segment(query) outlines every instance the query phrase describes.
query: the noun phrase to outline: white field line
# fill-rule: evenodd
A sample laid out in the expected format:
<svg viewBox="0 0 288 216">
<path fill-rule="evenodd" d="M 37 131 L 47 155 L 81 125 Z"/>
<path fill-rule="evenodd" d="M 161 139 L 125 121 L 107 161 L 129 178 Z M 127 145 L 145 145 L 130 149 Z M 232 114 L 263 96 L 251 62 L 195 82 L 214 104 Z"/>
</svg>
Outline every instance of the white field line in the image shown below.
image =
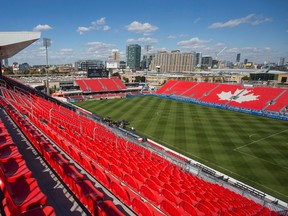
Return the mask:
<svg viewBox="0 0 288 216">
<path fill-rule="evenodd" d="M 244 154 L 250 157 L 256 158 L 256 159 L 264 161 L 271 164 L 287 170 L 288 170 L 288 167 L 282 166 L 278 164 L 272 162 L 268 160 L 261 158 L 245 152 L 237 150 L 234 150 L 242 154 Z"/>
<path fill-rule="evenodd" d="M 253 141 L 249 143 L 239 147 L 238 147 L 233 150 L 238 151 L 240 149 L 256 143 L 269 138 L 275 136 L 284 132 L 288 131 L 288 129 L 281 131 L 277 133 L 269 135 L 269 136 L 261 138 L 261 139 Z M 251 138 L 250 136 L 255 135 L 253 134 L 248 137 Z"/>
</svg>

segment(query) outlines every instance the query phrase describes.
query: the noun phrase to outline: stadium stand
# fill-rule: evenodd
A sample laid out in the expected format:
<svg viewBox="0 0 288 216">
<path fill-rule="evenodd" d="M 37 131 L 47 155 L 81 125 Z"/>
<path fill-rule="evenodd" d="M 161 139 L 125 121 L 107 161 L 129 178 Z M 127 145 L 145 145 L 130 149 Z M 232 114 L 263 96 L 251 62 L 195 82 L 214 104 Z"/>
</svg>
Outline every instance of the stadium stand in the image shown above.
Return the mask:
<svg viewBox="0 0 288 216">
<path fill-rule="evenodd" d="M 240 85 L 224 84 L 220 84 L 201 82 L 192 82 L 183 81 L 169 80 L 166 84 L 156 91 L 156 95 L 165 95 L 170 96 L 175 95 L 181 98 L 190 98 L 192 102 L 199 103 L 205 105 L 217 105 L 217 107 L 230 109 L 232 110 L 239 111 L 251 112 L 251 114 L 264 114 L 268 111 L 274 112 L 276 115 L 269 115 L 272 113 L 267 113 L 266 117 L 276 117 L 288 111 L 288 89 L 279 88 L 261 87 L 245 88 Z M 180 86 L 185 86 L 186 90 L 185 91 L 181 90 L 179 92 Z"/>
<path fill-rule="evenodd" d="M 1 87 L 1 105 L 11 117 L 48 164 L 89 211 L 93 215 L 125 215 L 111 200 L 105 199 L 105 195 L 81 172 L 82 168 L 108 190 L 117 197 L 128 207 L 138 215 L 191 215 L 195 212 L 199 215 L 260 215 L 266 211 L 268 215 L 278 213 L 216 183 L 211 183 L 185 171 L 182 167 L 175 164 L 154 152 L 119 136 L 102 123 L 80 115 L 74 110 L 53 101 L 30 89 L 25 88 L 20 83 L 16 83 L 8 77 L 3 77 L 7 84 Z M 37 184 L 32 178 L 18 180 L 27 190 L 26 195 L 12 190 L 14 184 L 8 183 L 5 193 L 4 206 L 12 212 L 20 212 L 28 210 L 31 205 L 17 205 L 15 197 L 31 197 L 35 192 L 30 195 L 30 188 L 25 185 L 32 183 L 37 189 Z M 34 207 L 39 207 L 48 203 L 41 191 L 37 191 L 37 196 L 30 200 Z M 18 159 L 22 158 L 15 151 L 11 151 L 13 145 L 4 144 L 0 148 L 5 152 Z M 204 93 L 217 88 L 220 84 L 202 84 L 203 90 L 195 97 L 201 97 Z M 177 82 L 173 82 L 168 84 L 170 88 L 176 87 Z M 68 157 L 78 164 L 80 168 L 69 162 Z M 42 207 L 41 211 L 51 211 L 47 206 L 46 210 Z M 109 85 L 108 89 L 114 89 L 115 85 Z M 15 92 L 14 85 L 19 86 Z M 5 137 L 6 141 L 10 143 L 9 138 Z M 52 142 L 57 145 L 57 149 L 53 146 Z M 9 198 L 10 191 L 14 196 Z M 0 157 L 6 157 L 3 152 Z M 11 148 L 7 152 L 4 148 Z M 183 93 L 183 88 L 179 93 Z"/>
<path fill-rule="evenodd" d="M 5 215 L 31 215 L 35 214 L 40 215 L 56 215 L 54 211 L 53 207 L 47 205 L 47 198 L 40 189 L 37 182 L 32 173 L 27 166 L 25 161 L 22 156 L 17 147 L 13 142 L 11 137 L 1 119 L 0 122 L 1 131 L 0 138 L 1 142 L 0 149 L 0 184 L 1 190 L 4 195 L 4 198 L 2 202 Z"/>
<path fill-rule="evenodd" d="M 255 95 L 256 98 L 254 100 L 248 101 L 244 101 L 239 104 L 239 102 L 234 102 L 236 101 L 232 100 L 227 104 L 230 106 L 237 106 L 242 108 L 246 108 L 256 110 L 260 110 L 264 109 L 267 105 L 283 91 L 283 89 L 277 88 L 257 87 L 253 88 L 246 88 L 247 92 L 244 93 L 242 97 L 248 97 L 248 95 Z"/>
<path fill-rule="evenodd" d="M 118 91 L 122 91 L 126 89 L 126 87 L 117 76 L 112 78 L 107 78 L 91 79 L 87 79 L 75 80 L 76 83 L 84 93 L 111 92 Z"/>
<path fill-rule="evenodd" d="M 288 103 L 288 90 L 283 90 L 283 92 L 278 95 L 280 97 L 274 98 L 274 99 L 270 105 L 268 106 L 266 110 L 279 112 L 280 111 L 284 109 L 287 109 Z"/>
</svg>

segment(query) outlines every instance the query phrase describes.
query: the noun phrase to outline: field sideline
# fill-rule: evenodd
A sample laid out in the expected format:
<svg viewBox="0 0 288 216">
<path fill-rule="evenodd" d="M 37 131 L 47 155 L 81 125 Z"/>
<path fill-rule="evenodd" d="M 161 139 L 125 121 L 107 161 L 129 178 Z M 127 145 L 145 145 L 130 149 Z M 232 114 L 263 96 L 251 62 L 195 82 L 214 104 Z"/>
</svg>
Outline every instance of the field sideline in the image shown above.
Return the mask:
<svg viewBox="0 0 288 216">
<path fill-rule="evenodd" d="M 280 199 L 287 203 L 288 199 L 288 122 L 219 109 L 172 100 L 147 96 L 122 99 L 108 100 L 101 100 L 75 103 L 77 105 L 98 115 L 104 117 L 110 117 L 115 120 L 127 120 L 130 124 L 127 126 L 135 128 L 138 134 L 156 141 L 172 149 L 243 182 Z"/>
</svg>

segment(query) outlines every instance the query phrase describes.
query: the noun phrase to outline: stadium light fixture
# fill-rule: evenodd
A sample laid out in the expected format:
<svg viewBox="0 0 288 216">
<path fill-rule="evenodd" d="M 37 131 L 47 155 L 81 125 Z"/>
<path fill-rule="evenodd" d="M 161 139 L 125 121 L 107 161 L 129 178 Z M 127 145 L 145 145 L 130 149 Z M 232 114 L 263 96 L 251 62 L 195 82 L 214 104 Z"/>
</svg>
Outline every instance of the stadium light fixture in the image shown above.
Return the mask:
<svg viewBox="0 0 288 216">
<path fill-rule="evenodd" d="M 48 47 L 51 46 L 51 39 L 47 38 L 43 38 L 43 46 L 45 47 L 46 53 L 46 92 L 48 96 L 49 94 L 49 90 L 48 75 L 48 67 L 49 69 L 48 62 Z"/>
</svg>

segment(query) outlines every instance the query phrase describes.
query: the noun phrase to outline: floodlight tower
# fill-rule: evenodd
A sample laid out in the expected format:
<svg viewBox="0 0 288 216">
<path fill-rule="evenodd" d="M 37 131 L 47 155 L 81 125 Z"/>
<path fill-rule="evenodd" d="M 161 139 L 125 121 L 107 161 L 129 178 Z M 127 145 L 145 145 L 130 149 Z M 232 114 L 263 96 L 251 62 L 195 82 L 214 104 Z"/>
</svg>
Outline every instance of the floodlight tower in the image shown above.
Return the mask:
<svg viewBox="0 0 288 216">
<path fill-rule="evenodd" d="M 46 51 L 46 92 L 48 96 L 49 94 L 49 90 L 48 75 L 48 67 L 49 69 L 48 62 L 48 48 L 51 44 L 51 39 L 47 38 L 43 38 L 43 46 L 45 47 Z"/>
</svg>

